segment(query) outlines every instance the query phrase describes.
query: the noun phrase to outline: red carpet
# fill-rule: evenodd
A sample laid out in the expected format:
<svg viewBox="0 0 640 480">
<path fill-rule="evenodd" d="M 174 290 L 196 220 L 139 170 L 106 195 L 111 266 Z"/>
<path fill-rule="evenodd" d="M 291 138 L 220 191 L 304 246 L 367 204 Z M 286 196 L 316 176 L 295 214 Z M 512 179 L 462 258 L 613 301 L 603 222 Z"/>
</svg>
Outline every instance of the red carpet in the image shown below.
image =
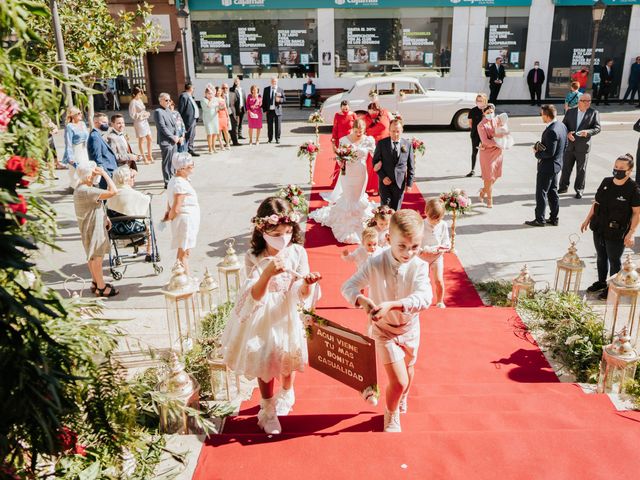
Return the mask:
<svg viewBox="0 0 640 480">
<path fill-rule="evenodd" d="M 280 418 L 285 435 L 267 437 L 256 425 L 259 396 L 257 388 L 251 400 L 243 403 L 239 416 L 228 419 L 223 434 L 210 437 L 203 446 L 194 479 L 349 479 L 354 478 L 485 479 L 579 479 L 608 478 L 613 474 L 635 478 L 640 470 L 637 446 L 640 442 L 640 414 L 636 412 L 616 412 L 606 395 L 585 395 L 576 385 L 560 383 L 537 346 L 522 335 L 522 324 L 513 309 L 485 308 L 456 257 L 450 254 L 445 258 L 448 309 L 430 309 L 422 315 L 421 344 L 414 385 L 409 396 L 409 412 L 402 416 L 402 434 L 382 433 L 383 404 L 374 408 L 362 401 L 356 392 L 311 369 L 298 375 L 295 386 L 297 402 L 291 415 Z M 349 308 L 338 292 L 341 284 L 355 268 L 341 260 L 330 230 L 310 222 L 307 230 L 306 245 L 312 269 L 323 272 L 323 297 L 318 305 L 320 315 L 363 332 L 366 319 L 361 311 Z M 331 169 L 328 137 L 322 137 L 323 153 L 316 164 L 315 181 L 321 186 L 314 188 L 311 198 L 312 209 L 322 204 L 318 193 L 328 186 Z M 425 202 L 416 188 L 408 194 L 405 206 L 422 210 Z M 379 368 L 379 383 L 385 384 L 384 374 Z"/>
</svg>

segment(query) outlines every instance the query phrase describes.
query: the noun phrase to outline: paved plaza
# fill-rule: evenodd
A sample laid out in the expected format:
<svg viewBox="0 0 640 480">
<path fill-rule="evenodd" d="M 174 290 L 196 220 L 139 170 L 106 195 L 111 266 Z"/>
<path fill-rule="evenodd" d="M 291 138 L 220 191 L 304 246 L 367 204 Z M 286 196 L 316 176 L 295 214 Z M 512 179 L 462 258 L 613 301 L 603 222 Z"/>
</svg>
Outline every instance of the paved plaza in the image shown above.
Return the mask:
<svg viewBox="0 0 640 480">
<path fill-rule="evenodd" d="M 493 210 L 477 203 L 472 213 L 461 218 L 457 228 L 457 251 L 464 267 L 474 282 L 495 279 L 512 280 L 525 262 L 541 287 L 553 282 L 556 260 L 566 252 L 569 235 L 576 233 L 590 206 L 596 189 L 603 177 L 611 175 L 613 160 L 620 154 L 630 152 L 635 155 L 638 136 L 631 128 L 640 113 L 631 107 L 609 107 L 601 113 L 602 133 L 593 139 L 593 147 L 589 162 L 585 197 L 577 201 L 570 192 L 561 196 L 560 226 L 556 227 L 534 228 L 523 225 L 523 221 L 533 219 L 536 162 L 530 149 L 544 128 L 534 106 L 508 105 L 498 109 L 509 112 L 516 146 L 505 154 L 503 176 L 496 184 Z M 307 162 L 296 158 L 296 146 L 313 136 L 313 127 L 305 122 L 308 112 L 291 109 L 285 111 L 284 133 L 280 145 L 266 143 L 264 130 L 262 144 L 258 146 L 245 145 L 208 156 L 202 126 L 198 127 L 197 150 L 201 153 L 192 180 L 198 194 L 202 212 L 202 220 L 197 247 L 191 252 L 192 273 L 201 278 L 206 267 L 214 274 L 225 250 L 224 241 L 230 237 L 236 239 L 236 250 L 241 254 L 247 250 L 252 217 L 260 201 L 287 183 L 297 184 L 309 191 Z M 122 280 L 115 282 L 121 294 L 105 301 L 111 316 L 125 320 L 123 327 L 144 344 L 166 348 L 164 301 L 160 289 L 167 281 L 176 253 L 170 249 L 170 231 L 156 228 L 164 272 L 156 277 L 151 265 L 143 262 L 131 264 Z M 479 177 L 468 178 L 470 144 L 468 132 L 457 132 L 447 128 L 410 128 L 404 134 L 409 137 L 415 136 L 426 142 L 427 156 L 417 159 L 416 178 L 420 190 L 427 195 L 436 195 L 453 187 L 465 189 L 475 201 L 482 182 Z M 58 171 L 60 178 L 52 185 L 49 197 L 58 212 L 60 252 L 43 254 L 39 261 L 47 282 L 55 289 L 63 290 L 65 278 L 74 274 L 89 279 L 73 207 L 72 196 L 66 193 L 66 172 Z M 166 205 L 160 170 L 159 151 L 155 149 L 156 162 L 151 165 L 141 165 L 136 188 L 154 195 L 152 204 L 153 218 L 159 222 Z M 595 280 L 595 252 L 589 233 L 581 237 L 578 247 L 579 254 L 587 264 L 582 284 L 584 288 Z M 82 284 L 71 280 L 66 286 L 78 290 Z M 59 151 L 63 151 L 62 136 L 55 138 Z M 133 129 L 128 125 L 127 132 L 133 138 Z"/>
</svg>

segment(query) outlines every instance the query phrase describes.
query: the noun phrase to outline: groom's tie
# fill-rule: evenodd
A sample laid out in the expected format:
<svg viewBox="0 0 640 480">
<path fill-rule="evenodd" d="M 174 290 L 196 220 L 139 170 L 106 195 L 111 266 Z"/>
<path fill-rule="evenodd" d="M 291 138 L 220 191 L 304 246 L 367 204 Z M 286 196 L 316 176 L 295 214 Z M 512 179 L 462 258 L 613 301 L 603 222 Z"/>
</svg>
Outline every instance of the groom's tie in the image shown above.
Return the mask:
<svg viewBox="0 0 640 480">
<path fill-rule="evenodd" d="M 398 144 L 398 142 L 397 141 L 393 141 L 393 149 L 394 157 L 397 161 L 399 159 Z"/>
</svg>

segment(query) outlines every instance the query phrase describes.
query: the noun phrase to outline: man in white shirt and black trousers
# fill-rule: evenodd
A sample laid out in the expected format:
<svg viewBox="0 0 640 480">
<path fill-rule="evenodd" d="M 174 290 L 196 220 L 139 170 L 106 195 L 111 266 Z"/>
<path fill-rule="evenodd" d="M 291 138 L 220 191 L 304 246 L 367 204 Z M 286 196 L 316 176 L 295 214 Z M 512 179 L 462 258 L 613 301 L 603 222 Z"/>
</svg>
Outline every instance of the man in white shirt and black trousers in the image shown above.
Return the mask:
<svg viewBox="0 0 640 480">
<path fill-rule="evenodd" d="M 230 89 L 230 100 L 231 106 L 230 113 L 232 130 L 231 133 L 233 143 L 237 143 L 237 139 L 245 139 L 242 135 L 242 124 L 246 108 L 245 106 L 246 100 L 244 92 L 240 84 L 240 78 L 236 77 L 232 86 Z"/>
<path fill-rule="evenodd" d="M 264 88 L 262 99 L 262 105 L 263 111 L 267 114 L 268 142 L 271 143 L 275 135 L 275 141 L 278 145 L 280 142 L 282 114 L 282 105 L 286 100 L 284 90 L 278 86 L 278 81 L 277 77 L 271 77 L 271 86 Z"/>
</svg>

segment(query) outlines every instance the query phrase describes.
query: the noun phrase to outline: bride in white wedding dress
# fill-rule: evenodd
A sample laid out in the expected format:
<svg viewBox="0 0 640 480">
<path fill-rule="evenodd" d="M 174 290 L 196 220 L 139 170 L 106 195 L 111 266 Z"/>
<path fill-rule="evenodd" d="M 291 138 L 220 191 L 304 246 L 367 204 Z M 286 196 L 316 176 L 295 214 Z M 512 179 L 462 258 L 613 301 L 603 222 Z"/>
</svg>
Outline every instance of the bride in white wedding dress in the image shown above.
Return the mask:
<svg viewBox="0 0 640 480">
<path fill-rule="evenodd" d="M 322 225 L 330 227 L 336 239 L 342 243 L 355 244 L 360 243 L 364 224 L 372 215 L 371 209 L 376 205 L 369 202 L 368 197 L 364 191 L 367 184 L 367 174 L 366 161 L 369 154 L 373 154 L 375 147 L 375 142 L 373 138 L 365 135 L 366 125 L 361 118 L 354 122 L 353 128 L 350 134 L 340 139 L 340 145 L 351 145 L 357 153 L 357 159 L 353 161 L 348 161 L 346 165 L 345 174 L 341 176 L 338 182 L 341 186 L 341 192 L 334 191 L 337 198 L 331 198 L 336 202 L 309 213 L 309 217 Z"/>
</svg>

